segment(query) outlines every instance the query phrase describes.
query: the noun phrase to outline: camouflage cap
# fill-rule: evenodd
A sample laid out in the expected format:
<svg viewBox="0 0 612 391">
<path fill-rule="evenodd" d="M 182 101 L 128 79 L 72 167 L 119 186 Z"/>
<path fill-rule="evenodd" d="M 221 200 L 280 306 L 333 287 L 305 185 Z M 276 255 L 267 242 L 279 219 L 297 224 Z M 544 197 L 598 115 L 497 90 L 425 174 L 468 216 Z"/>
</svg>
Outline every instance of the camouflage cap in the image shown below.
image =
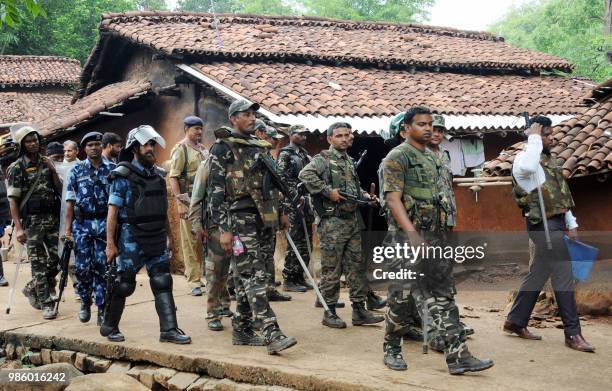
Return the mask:
<svg viewBox="0 0 612 391">
<path fill-rule="evenodd" d="M 264 121 L 260 119 L 256 119 L 254 127 L 254 130 L 257 130 L 266 131 L 268 126 L 266 125 Z"/>
<path fill-rule="evenodd" d="M 298 124 L 297 124 L 289 127 L 289 131 L 291 135 L 296 134 L 307 132 L 308 132 L 304 125 Z"/>
<path fill-rule="evenodd" d="M 266 131 L 266 135 L 269 137 L 277 139 L 282 139 L 284 136 L 284 134 L 280 133 L 274 128 L 270 126 L 267 126 Z"/>
<path fill-rule="evenodd" d="M 434 114 L 432 115 L 433 119 L 433 127 L 435 128 L 437 127 L 446 129 L 445 124 L 445 120 L 443 116 L 438 114 Z"/>
<path fill-rule="evenodd" d="M 252 108 L 254 111 L 258 111 L 261 105 L 242 99 L 241 100 L 237 100 L 231 103 L 228 110 L 228 116 L 231 117 L 235 114 L 239 112 L 243 112 L 248 110 Z"/>
</svg>

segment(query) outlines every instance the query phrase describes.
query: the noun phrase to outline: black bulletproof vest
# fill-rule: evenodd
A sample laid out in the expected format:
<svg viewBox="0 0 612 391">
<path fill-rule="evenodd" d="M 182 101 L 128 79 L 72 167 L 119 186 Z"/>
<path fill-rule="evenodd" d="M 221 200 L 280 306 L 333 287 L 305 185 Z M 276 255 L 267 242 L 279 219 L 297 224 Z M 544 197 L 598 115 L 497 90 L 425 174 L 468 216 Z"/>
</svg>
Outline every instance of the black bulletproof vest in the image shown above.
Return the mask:
<svg viewBox="0 0 612 391">
<path fill-rule="evenodd" d="M 131 232 L 140 248 L 146 255 L 151 257 L 161 255 L 166 248 L 167 230 L 166 226 L 168 205 L 167 198 L 166 184 L 164 179 L 161 175 L 147 176 L 130 163 L 121 162 L 111 175 L 111 181 L 116 175 L 127 179 L 131 187 L 132 195 L 130 202 L 126 207 L 127 211 L 127 219 L 120 219 L 120 223 L 127 223 Z"/>
</svg>

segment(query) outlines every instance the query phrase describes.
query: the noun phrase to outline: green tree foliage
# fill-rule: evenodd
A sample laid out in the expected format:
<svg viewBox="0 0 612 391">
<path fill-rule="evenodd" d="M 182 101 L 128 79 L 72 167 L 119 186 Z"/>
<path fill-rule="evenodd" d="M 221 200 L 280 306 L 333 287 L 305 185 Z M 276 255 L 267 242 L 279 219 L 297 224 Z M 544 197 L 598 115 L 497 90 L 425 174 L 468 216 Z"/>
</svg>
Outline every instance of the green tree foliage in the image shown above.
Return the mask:
<svg viewBox="0 0 612 391">
<path fill-rule="evenodd" d="M 353 20 L 387 21 L 396 22 L 413 22 L 426 20 L 428 13 L 427 9 L 433 4 L 435 0 L 299 0 L 213 0 L 214 12 L 221 13 L 235 12 L 277 15 L 288 15 L 299 14 Z M 188 11 L 211 12 L 211 0 L 179 0 L 177 4 L 177 10 Z"/>
<path fill-rule="evenodd" d="M 120 12 L 138 9 L 135 0 L 41 0 L 42 6 L 47 14 L 47 18 L 37 18 L 33 15 L 25 16 L 22 21 L 13 31 L 15 39 L 7 45 L 4 54 L 59 55 L 78 59 L 83 63 L 87 58 L 98 37 L 98 27 L 101 15 L 108 12 Z"/>
<path fill-rule="evenodd" d="M 362 0 L 358 1 L 352 0 L 304 0 L 304 4 L 306 8 L 306 14 L 327 17 L 342 19 L 399 22 L 421 22 L 427 19 L 429 15 L 428 9 L 434 2 L 434 0 Z"/>
<path fill-rule="evenodd" d="M 17 26 L 25 15 L 29 13 L 34 17 L 46 15 L 41 3 L 41 0 L 0 0 L 0 29 L 5 28 L 9 28 Z"/>
<path fill-rule="evenodd" d="M 605 7 L 604 0 L 536 0 L 511 9 L 502 19 L 491 26 L 490 31 L 505 37 L 506 41 L 510 44 L 551 54 L 566 59 L 576 65 L 575 75 L 587 77 L 600 82 L 612 76 L 612 65 L 606 63 L 605 52 L 612 44 L 612 37 L 604 35 L 604 17 Z"/>
</svg>

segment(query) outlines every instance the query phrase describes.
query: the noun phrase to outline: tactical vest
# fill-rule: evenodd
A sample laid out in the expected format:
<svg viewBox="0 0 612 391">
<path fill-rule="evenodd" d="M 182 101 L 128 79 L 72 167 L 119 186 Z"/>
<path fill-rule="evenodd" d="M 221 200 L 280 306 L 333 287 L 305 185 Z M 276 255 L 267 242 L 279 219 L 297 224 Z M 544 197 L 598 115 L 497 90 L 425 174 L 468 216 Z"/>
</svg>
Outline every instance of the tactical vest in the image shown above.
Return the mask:
<svg viewBox="0 0 612 391">
<path fill-rule="evenodd" d="M 302 159 L 298 153 L 292 146 L 288 145 L 280 149 L 281 153 L 283 151 L 288 153 L 290 158 L 290 164 L 292 169 L 296 174 L 300 172 L 304 167 L 304 163 Z"/>
<path fill-rule="evenodd" d="M 263 222 L 265 227 L 278 228 L 278 217 L 279 191 L 271 185 L 265 169 L 262 164 L 258 163 L 260 154 L 267 154 L 271 146 L 267 141 L 251 138 L 249 139 L 231 136 L 226 138 L 218 139 L 217 142 L 225 143 L 233 153 L 234 159 L 226 167 L 225 187 L 226 193 L 226 200 L 230 206 L 230 211 L 237 211 L 251 209 L 257 210 Z"/>
<path fill-rule="evenodd" d="M 342 168 L 343 162 L 338 160 L 334 154 L 325 153 L 321 153 L 328 165 L 329 174 L 332 189 L 339 189 L 360 198 L 360 185 L 357 172 L 354 165 L 351 161 Z M 326 197 L 320 197 L 325 211 L 323 216 L 352 217 L 359 206 L 353 202 L 344 202 L 334 203 Z M 347 188 L 348 181 L 343 181 L 343 170 L 348 166 L 349 175 L 354 182 L 354 186 L 357 191 L 357 193 L 349 192 Z"/>
<path fill-rule="evenodd" d="M 560 214 L 574 207 L 574 202 L 568 185 L 562 174 L 561 168 L 557 164 L 555 158 L 542 153 L 540 161 L 545 174 L 545 182 L 541 187 L 544 204 L 545 213 L 547 218 Z M 531 224 L 539 224 L 542 220 L 537 189 L 533 190 L 529 193 L 522 189 L 513 176 L 512 178 L 513 182 L 514 197 L 518 205 L 522 210 L 524 215 Z"/>
<path fill-rule="evenodd" d="M 404 186 L 402 193 L 402 201 L 410 219 L 417 230 L 422 231 L 437 231 L 441 228 L 438 181 L 439 169 L 438 162 L 430 151 L 421 152 L 407 143 L 403 143 L 391 151 L 385 159 L 393 159 L 403 161 L 406 167 L 403 180 Z M 383 164 L 379 170 L 380 187 L 381 191 L 380 197 L 381 201 L 385 198 L 382 170 Z M 391 212 L 383 201 L 389 222 L 393 220 Z"/>
<path fill-rule="evenodd" d="M 35 173 L 31 175 L 28 174 L 26 165 L 23 155 L 15 163 L 20 168 L 23 182 L 28 184 L 28 186 L 36 186 L 33 190 L 20 211 L 22 219 L 25 220 L 28 216 L 39 215 L 47 215 L 58 216 L 60 211 L 61 206 L 59 197 L 55 190 L 51 173 L 42 161 L 38 162 Z M 22 197 L 25 197 L 30 189 L 29 187 L 23 190 Z M 37 183 L 35 178 L 38 176 L 38 170 L 41 171 Z"/>
<path fill-rule="evenodd" d="M 166 247 L 167 230 L 166 225 L 168 210 L 166 183 L 162 175 L 148 176 L 130 163 L 122 162 L 111 173 L 111 181 L 116 177 L 122 177 L 128 180 L 132 193 L 130 203 L 126 205 L 127 219 L 119 219 L 120 223 L 127 223 L 130 231 L 142 251 L 149 257 L 159 256 L 165 251 Z"/>
</svg>

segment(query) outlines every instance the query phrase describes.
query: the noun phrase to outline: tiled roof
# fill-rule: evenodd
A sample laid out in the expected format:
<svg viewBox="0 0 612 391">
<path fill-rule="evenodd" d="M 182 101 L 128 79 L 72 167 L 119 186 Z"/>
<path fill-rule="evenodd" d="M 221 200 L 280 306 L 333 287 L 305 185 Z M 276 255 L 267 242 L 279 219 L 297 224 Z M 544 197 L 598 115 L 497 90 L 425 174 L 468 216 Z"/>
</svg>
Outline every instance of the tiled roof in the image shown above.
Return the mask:
<svg viewBox="0 0 612 391">
<path fill-rule="evenodd" d="M 5 124 L 19 122 L 29 122 L 44 115 L 58 111 L 70 104 L 72 95 L 67 92 L 63 93 L 35 93 L 13 92 L 0 92 L 0 123 Z"/>
<path fill-rule="evenodd" d="M 43 56 L 9 55 L 0 55 L 0 88 L 16 86 L 26 87 L 52 85 L 76 85 L 79 81 L 79 77 L 81 70 L 79 61 L 63 57 Z"/>
<path fill-rule="evenodd" d="M 556 155 L 563 168 L 563 172 L 566 177 L 608 171 L 612 170 L 612 93 L 578 115 L 558 125 L 553 128 L 553 137 L 558 142 L 551 152 Z M 485 173 L 492 176 L 507 175 L 511 174 L 512 163 L 516 154 L 523 148 L 524 142 L 512 145 L 504 151 L 495 159 L 486 163 L 484 169 Z"/>
<path fill-rule="evenodd" d="M 310 17 L 271 16 L 253 15 L 158 12 L 131 12 L 133 13 L 103 15 L 100 30 L 146 46 L 168 55 L 243 59 L 308 60 L 317 62 L 403 66 L 482 69 L 502 69 L 538 71 L 556 69 L 570 72 L 573 66 L 565 60 L 550 55 L 508 45 L 501 38 L 486 32 L 473 32 L 433 26 L 334 20 Z"/>
<path fill-rule="evenodd" d="M 116 106 L 123 104 L 126 100 L 135 99 L 150 92 L 151 84 L 148 80 L 131 80 L 107 85 L 99 90 L 81 99 L 59 111 L 49 116 L 43 117 L 35 121 L 44 137 L 56 132 L 68 129 L 90 120 L 96 116 L 101 112 L 110 110 Z"/>
<path fill-rule="evenodd" d="M 292 63 L 271 63 L 259 64 L 239 62 L 217 62 L 208 64 L 193 64 L 192 68 L 237 93 L 260 104 L 266 109 L 276 114 L 317 114 L 323 116 L 355 116 L 362 117 L 394 115 L 412 105 L 425 104 L 442 114 L 518 115 L 525 111 L 534 114 L 574 114 L 581 111 L 580 99 L 593 88 L 585 82 L 557 76 L 478 75 L 444 72 L 414 72 L 349 66 L 311 65 Z"/>
</svg>

